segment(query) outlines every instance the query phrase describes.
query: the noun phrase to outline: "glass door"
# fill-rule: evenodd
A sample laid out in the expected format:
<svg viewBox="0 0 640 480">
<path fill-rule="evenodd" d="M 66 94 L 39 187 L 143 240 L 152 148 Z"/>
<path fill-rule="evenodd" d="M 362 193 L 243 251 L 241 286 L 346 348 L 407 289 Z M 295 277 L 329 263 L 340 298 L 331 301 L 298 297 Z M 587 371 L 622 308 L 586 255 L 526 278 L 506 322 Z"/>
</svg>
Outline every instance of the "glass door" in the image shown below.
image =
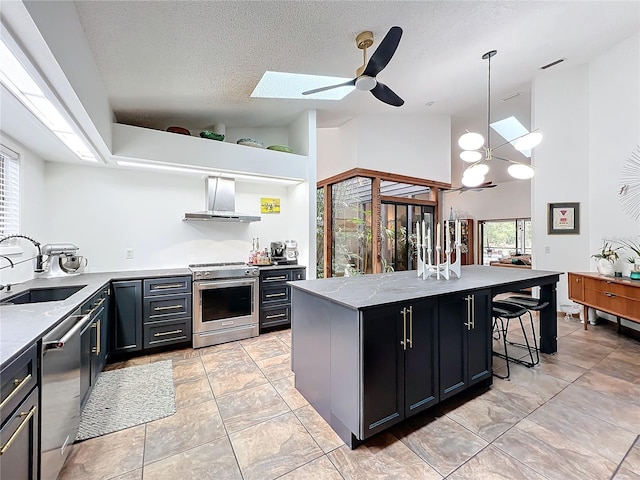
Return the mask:
<svg viewBox="0 0 640 480">
<path fill-rule="evenodd" d="M 424 220 L 427 228 L 433 230 L 434 206 L 429 206 L 400 203 L 382 202 L 381 209 L 382 243 L 381 254 L 382 272 L 413 270 L 417 269 L 416 223 Z"/>
</svg>

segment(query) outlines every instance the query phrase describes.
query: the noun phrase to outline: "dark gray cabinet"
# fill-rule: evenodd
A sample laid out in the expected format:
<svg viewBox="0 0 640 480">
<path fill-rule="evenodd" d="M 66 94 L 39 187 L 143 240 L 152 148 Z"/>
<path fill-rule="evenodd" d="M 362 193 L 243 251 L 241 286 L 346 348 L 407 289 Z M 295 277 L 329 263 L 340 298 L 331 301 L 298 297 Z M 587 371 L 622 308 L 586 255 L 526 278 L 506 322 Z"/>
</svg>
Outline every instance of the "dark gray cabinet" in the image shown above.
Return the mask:
<svg viewBox="0 0 640 480">
<path fill-rule="evenodd" d="M 117 281 L 112 283 L 113 306 L 110 337 L 111 343 L 110 348 L 113 353 L 117 355 L 140 351 L 142 347 L 142 280 L 135 280 L 131 281 Z"/>
<path fill-rule="evenodd" d="M 192 338 L 192 277 L 187 276 L 173 277 L 147 279 L 143 281 L 144 288 L 143 307 L 143 349 L 190 342 Z"/>
<path fill-rule="evenodd" d="M 401 304 L 396 304 L 364 311 L 361 325 L 362 387 L 362 418 L 360 438 L 364 439 L 383 430 L 407 417 L 415 414 L 438 402 L 438 382 L 437 309 L 433 300 L 420 300 Z"/>
<path fill-rule="evenodd" d="M 4 368 L 0 374 L 1 385 L 0 390 L 0 478 L 23 480 L 35 480 L 39 478 L 38 472 L 39 458 L 39 390 L 37 386 L 38 373 L 37 368 L 37 347 L 34 345 Z"/>
<path fill-rule="evenodd" d="M 291 312 L 291 293 L 290 286 L 285 282 L 299 280 L 304 280 L 306 277 L 306 270 L 302 267 L 295 266 L 290 268 L 264 269 L 260 270 L 260 297 L 259 312 L 260 334 L 275 328 L 285 328 L 290 326 Z"/>
<path fill-rule="evenodd" d="M 490 292 L 486 290 L 478 290 L 471 293 L 456 294 L 440 297 L 438 309 L 439 323 L 439 344 L 441 349 L 439 357 L 440 399 L 443 400 L 461 391 L 474 384 L 491 377 L 491 337 Z"/>
<path fill-rule="evenodd" d="M 80 371 L 81 403 L 82 409 L 87 400 L 91 389 L 96 383 L 98 374 L 104 369 L 108 354 L 108 336 L 110 295 L 111 287 L 107 285 L 98 292 L 81 307 L 81 314 L 91 316 L 91 321 L 81 330 L 81 367 Z"/>
</svg>

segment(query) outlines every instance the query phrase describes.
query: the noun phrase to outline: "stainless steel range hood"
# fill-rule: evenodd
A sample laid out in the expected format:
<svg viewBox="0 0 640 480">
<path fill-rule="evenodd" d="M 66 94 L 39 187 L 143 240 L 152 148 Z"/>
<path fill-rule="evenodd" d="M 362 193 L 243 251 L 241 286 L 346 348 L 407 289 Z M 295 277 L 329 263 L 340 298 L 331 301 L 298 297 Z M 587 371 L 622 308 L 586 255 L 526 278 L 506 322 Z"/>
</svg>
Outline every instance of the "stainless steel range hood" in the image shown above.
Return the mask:
<svg viewBox="0 0 640 480">
<path fill-rule="evenodd" d="M 205 210 L 191 213 L 185 213 L 183 220 L 199 220 L 212 221 L 235 222 L 253 222 L 262 220 L 259 216 L 254 216 L 241 213 L 235 211 L 235 180 L 231 178 L 215 177 L 206 177 L 205 182 Z"/>
</svg>

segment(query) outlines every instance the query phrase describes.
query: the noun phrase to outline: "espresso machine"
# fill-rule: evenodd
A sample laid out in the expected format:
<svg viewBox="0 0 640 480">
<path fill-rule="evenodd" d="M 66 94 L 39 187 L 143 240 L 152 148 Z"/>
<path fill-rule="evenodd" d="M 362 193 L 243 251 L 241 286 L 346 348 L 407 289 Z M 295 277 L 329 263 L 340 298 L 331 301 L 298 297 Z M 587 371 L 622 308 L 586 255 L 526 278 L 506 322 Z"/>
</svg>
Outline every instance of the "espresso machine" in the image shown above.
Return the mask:
<svg viewBox="0 0 640 480">
<path fill-rule="evenodd" d="M 286 264 L 285 247 L 285 243 L 281 241 L 270 242 L 271 258 L 271 262 L 274 264 Z"/>
</svg>

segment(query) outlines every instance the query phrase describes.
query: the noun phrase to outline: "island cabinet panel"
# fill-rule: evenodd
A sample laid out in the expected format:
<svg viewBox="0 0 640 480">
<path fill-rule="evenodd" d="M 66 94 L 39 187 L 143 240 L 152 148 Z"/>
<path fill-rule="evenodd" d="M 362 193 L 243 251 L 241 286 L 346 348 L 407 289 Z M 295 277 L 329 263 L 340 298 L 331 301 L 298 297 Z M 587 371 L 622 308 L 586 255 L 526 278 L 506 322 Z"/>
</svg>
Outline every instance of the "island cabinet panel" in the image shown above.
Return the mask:
<svg viewBox="0 0 640 480">
<path fill-rule="evenodd" d="M 437 362 L 437 322 L 435 301 L 415 301 L 410 303 L 397 304 L 365 311 L 362 317 L 362 401 L 363 419 L 359 438 L 363 439 L 383 430 L 407 417 L 427 408 L 438 401 Z"/>
<path fill-rule="evenodd" d="M 568 273 L 569 291 L 569 298 L 574 300 L 578 302 L 584 302 L 584 280 L 581 275 L 577 275 L 573 273 Z"/>
<path fill-rule="evenodd" d="M 491 377 L 491 353 L 490 332 L 491 324 L 489 291 L 480 290 L 470 294 L 466 293 L 445 296 L 440 298 L 438 310 L 439 324 L 439 342 L 440 350 L 439 359 L 440 401 L 448 398 L 474 384 Z"/>
</svg>

